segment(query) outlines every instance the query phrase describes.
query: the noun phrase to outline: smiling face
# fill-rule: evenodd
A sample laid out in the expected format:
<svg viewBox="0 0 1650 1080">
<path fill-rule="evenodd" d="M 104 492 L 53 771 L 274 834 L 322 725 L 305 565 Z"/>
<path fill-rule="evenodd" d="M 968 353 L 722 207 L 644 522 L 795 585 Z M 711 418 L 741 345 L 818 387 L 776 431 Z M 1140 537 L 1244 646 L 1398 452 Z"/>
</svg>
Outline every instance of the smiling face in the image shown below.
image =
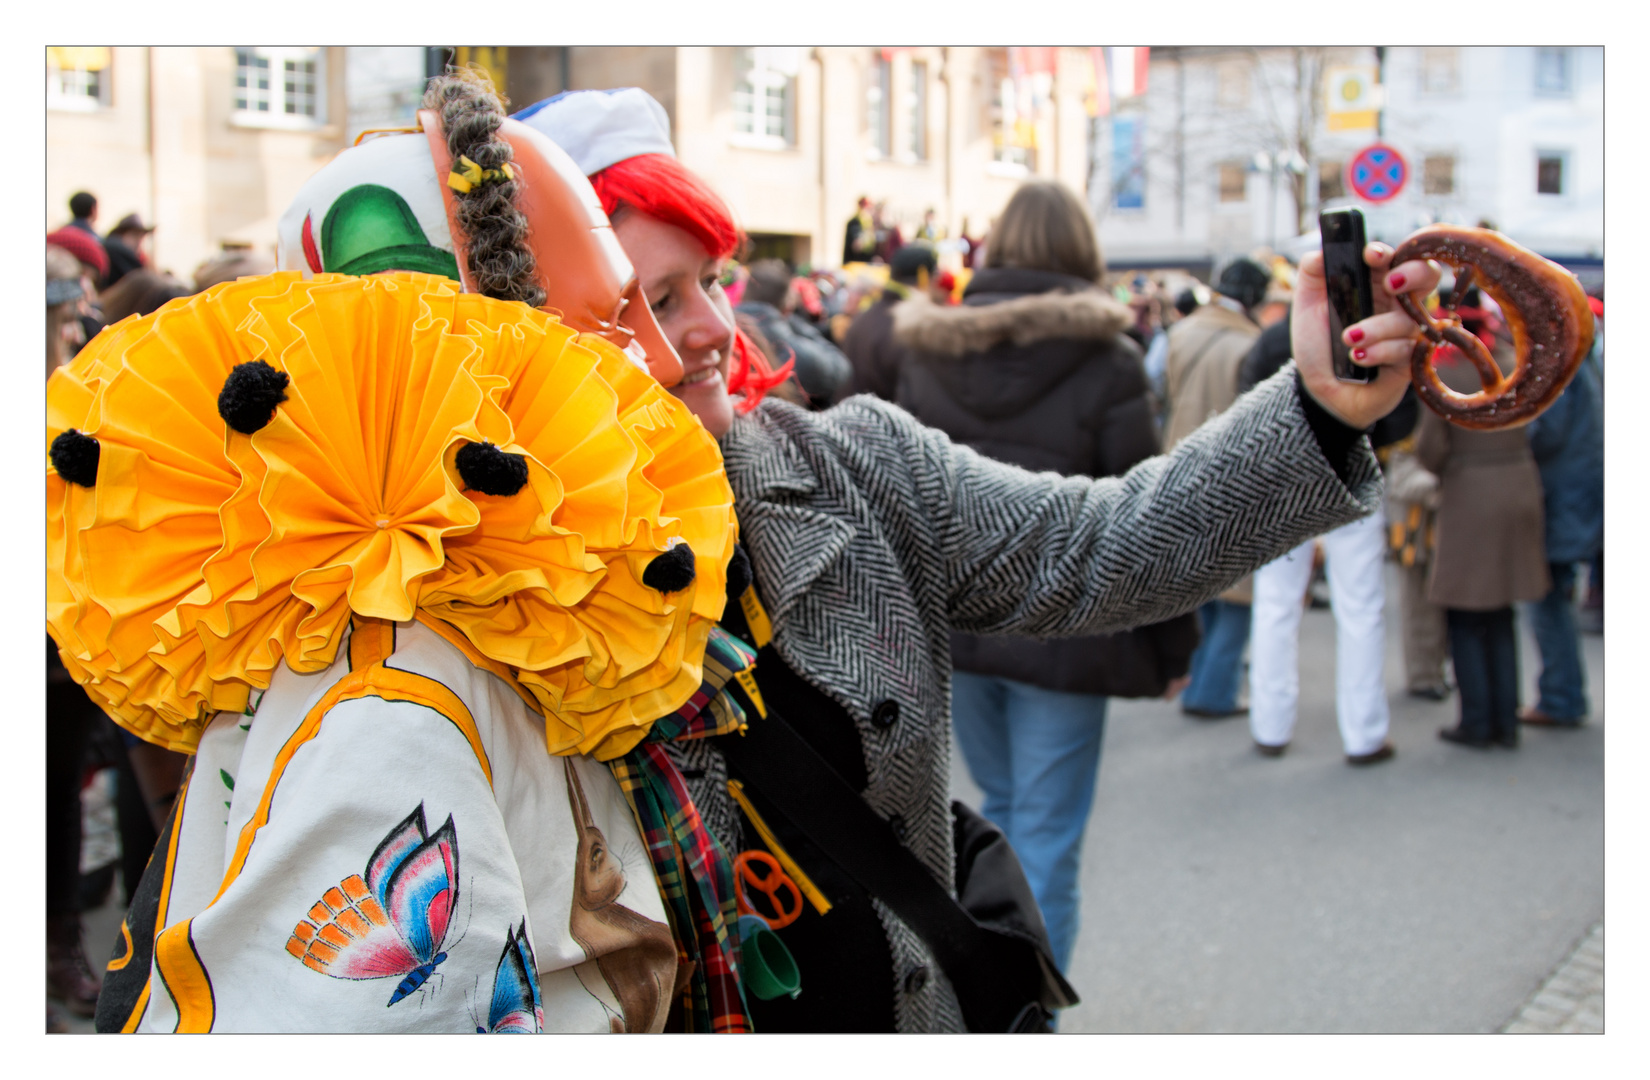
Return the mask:
<svg viewBox="0 0 1650 1080">
<path fill-rule="evenodd" d="M 641 213 L 624 208 L 613 221 L 614 232 L 634 268 L 660 329 L 682 359 L 684 378 L 668 391 L 682 401 L 718 439 L 731 427 L 734 413 L 726 382 L 735 326 L 731 307 L 719 283 L 725 260 L 710 255 L 702 244 L 688 232 Z"/>
</svg>

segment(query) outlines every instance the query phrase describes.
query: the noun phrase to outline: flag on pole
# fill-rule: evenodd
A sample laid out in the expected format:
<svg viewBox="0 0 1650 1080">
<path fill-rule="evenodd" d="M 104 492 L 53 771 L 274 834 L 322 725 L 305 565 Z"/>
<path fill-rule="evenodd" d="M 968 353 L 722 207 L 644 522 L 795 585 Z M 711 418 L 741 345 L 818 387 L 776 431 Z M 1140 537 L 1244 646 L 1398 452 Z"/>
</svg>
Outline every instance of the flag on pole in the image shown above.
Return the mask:
<svg viewBox="0 0 1650 1080">
<path fill-rule="evenodd" d="M 1092 46 L 1089 50 L 1090 56 L 1090 67 L 1085 92 L 1085 108 L 1090 117 L 1107 116 L 1110 112 L 1111 98 L 1105 48 Z"/>
<path fill-rule="evenodd" d="M 1144 95 L 1147 89 L 1149 47 L 1111 47 L 1106 50 L 1109 54 L 1110 86 L 1112 97 L 1119 100 Z"/>
</svg>

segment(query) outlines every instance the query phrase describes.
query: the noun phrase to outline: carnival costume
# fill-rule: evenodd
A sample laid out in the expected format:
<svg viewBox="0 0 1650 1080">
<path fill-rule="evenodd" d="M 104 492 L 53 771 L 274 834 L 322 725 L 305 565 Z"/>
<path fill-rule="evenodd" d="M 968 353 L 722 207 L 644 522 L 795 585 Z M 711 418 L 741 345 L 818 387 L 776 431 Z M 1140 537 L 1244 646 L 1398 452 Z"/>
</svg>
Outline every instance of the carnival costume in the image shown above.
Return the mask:
<svg viewBox="0 0 1650 1080">
<path fill-rule="evenodd" d="M 417 134 L 381 138 L 343 155 L 316 178 L 328 185 L 363 159 L 423 154 L 424 169 L 375 186 L 335 185 L 321 232 L 301 205 L 301 251 L 328 265 L 231 282 L 108 329 L 48 383 L 48 626 L 66 666 L 120 724 L 146 740 L 193 754 L 188 778 L 120 934 L 99 1004 L 99 1029 L 134 1031 L 660 1031 L 678 997 L 692 1029 L 744 1027 L 727 928 L 734 908 L 726 858 L 704 830 L 658 742 L 735 729 L 743 716 L 717 691 L 751 656 L 717 630 L 737 527 L 715 442 L 642 366 L 668 360 L 625 310 L 628 263 L 607 261 L 607 302 L 556 313 L 463 290 L 472 263 L 441 221 L 412 212 L 408 185 L 429 191 L 434 141 Z M 549 299 L 589 286 L 588 264 L 540 269 Z M 490 180 L 467 158 L 452 169 L 450 190 Z"/>
</svg>

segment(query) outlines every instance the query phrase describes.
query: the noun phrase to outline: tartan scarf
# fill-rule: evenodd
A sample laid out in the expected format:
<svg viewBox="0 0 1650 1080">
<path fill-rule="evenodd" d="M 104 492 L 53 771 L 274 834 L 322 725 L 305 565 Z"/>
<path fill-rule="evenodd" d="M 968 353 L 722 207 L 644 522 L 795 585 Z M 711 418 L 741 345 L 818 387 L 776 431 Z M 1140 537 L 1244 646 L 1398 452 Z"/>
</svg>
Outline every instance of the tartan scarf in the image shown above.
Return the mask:
<svg viewBox="0 0 1650 1080">
<path fill-rule="evenodd" d="M 702 685 L 680 709 L 656 721 L 647 738 L 624 756 L 608 762 L 636 817 L 671 918 L 679 964 L 692 964 L 691 978 L 683 1001 L 693 1033 L 750 1033 L 752 1025 L 738 977 L 737 907 L 731 859 L 704 825 L 679 772 L 661 744 L 736 731 L 746 723 L 744 711 L 723 688 L 738 673 L 754 666 L 756 655 L 745 643 L 716 626 L 707 644 Z"/>
</svg>

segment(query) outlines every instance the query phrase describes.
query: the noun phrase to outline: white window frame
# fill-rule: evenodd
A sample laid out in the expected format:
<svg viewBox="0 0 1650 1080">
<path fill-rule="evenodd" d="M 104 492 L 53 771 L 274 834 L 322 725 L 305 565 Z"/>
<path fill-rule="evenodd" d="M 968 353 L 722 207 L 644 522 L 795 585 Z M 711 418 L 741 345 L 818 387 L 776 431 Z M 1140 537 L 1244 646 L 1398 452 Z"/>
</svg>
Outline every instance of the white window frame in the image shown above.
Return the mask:
<svg viewBox="0 0 1650 1080">
<path fill-rule="evenodd" d="M 1241 110 L 1249 108 L 1253 97 L 1255 74 L 1253 65 L 1238 61 L 1230 61 L 1216 64 L 1214 96 L 1216 108 L 1224 110 Z"/>
<path fill-rule="evenodd" d="M 1538 199 L 1560 199 L 1568 197 L 1573 189 L 1573 156 L 1570 150 L 1555 148 L 1538 148 L 1535 152 L 1536 174 L 1536 185 L 1534 193 Z M 1542 160 L 1556 158 L 1560 163 L 1560 189 L 1556 192 L 1542 192 L 1539 187 L 1540 179 L 1540 164 Z"/>
<path fill-rule="evenodd" d="M 1460 168 L 1460 157 L 1454 150 L 1437 150 L 1424 153 L 1421 158 L 1418 180 L 1421 185 L 1421 193 L 1425 196 L 1436 198 L 1453 198 L 1461 195 L 1459 182 Z M 1427 179 L 1427 163 L 1438 158 L 1447 158 L 1450 163 L 1449 177 L 1450 191 L 1441 193 L 1426 191 Z"/>
<path fill-rule="evenodd" d="M 914 162 L 924 162 L 928 160 L 929 154 L 927 123 L 928 117 L 928 63 L 919 60 L 910 62 L 908 69 L 909 74 L 903 96 L 907 126 L 904 159 Z"/>
<path fill-rule="evenodd" d="M 870 160 L 889 160 L 895 156 L 894 135 L 893 62 L 876 50 L 868 70 L 865 88 L 865 102 L 867 135 L 866 154 Z"/>
<path fill-rule="evenodd" d="M 1215 205 L 1228 207 L 1243 205 L 1248 202 L 1248 170 L 1242 160 L 1218 161 L 1215 166 Z M 1235 170 L 1241 179 L 1239 189 L 1241 193 L 1239 198 L 1229 199 L 1224 197 L 1225 187 L 1224 183 L 1226 170 Z"/>
<path fill-rule="evenodd" d="M 296 130 L 316 130 L 328 124 L 328 49 L 320 47 L 267 47 L 243 46 L 234 48 L 235 83 L 231 86 L 232 125 L 238 127 Z M 286 88 L 286 66 L 288 62 L 296 63 L 313 62 L 313 115 L 285 111 L 290 104 Z M 240 87 L 243 50 L 268 63 L 269 85 L 262 93 L 266 95 L 270 108 L 266 111 L 255 109 L 259 89 L 255 86 Z"/>
<path fill-rule="evenodd" d="M 1532 90 L 1536 96 L 1560 98 L 1572 96 L 1575 80 L 1575 58 L 1574 51 L 1568 47 L 1536 47 L 1533 56 L 1534 62 L 1532 70 Z M 1546 86 L 1542 85 L 1543 62 L 1549 55 L 1561 58 L 1563 70 L 1563 86 Z"/>
<path fill-rule="evenodd" d="M 1317 184 L 1318 200 L 1320 204 L 1332 199 L 1339 200 L 1347 198 L 1349 191 L 1345 176 L 1347 163 L 1346 159 L 1337 157 L 1335 158 L 1322 158 L 1318 160 Z M 1332 173 L 1340 190 L 1334 194 L 1324 195 L 1322 182 L 1326 172 Z M 1333 165 L 1333 170 L 1323 169 L 1324 165 Z"/>
<path fill-rule="evenodd" d="M 47 55 L 46 101 L 48 109 L 58 111 L 93 112 L 108 108 L 111 100 L 113 57 L 113 47 L 104 47 L 106 51 L 103 67 L 99 69 L 75 66 L 61 68 L 56 62 L 59 53 L 49 48 Z M 98 77 L 96 95 L 63 91 L 65 81 L 84 82 L 84 76 L 95 73 Z"/>
<path fill-rule="evenodd" d="M 800 49 L 737 48 L 734 63 L 734 81 L 731 97 L 736 127 L 730 134 L 730 144 L 744 148 L 788 151 L 796 146 L 797 76 L 800 65 Z M 779 132 L 770 131 L 771 113 L 768 108 L 776 92 L 781 106 Z M 753 129 L 744 131 L 736 129 L 742 119 Z"/>
<path fill-rule="evenodd" d="M 1422 47 L 1420 51 L 1420 61 L 1418 69 L 1418 89 L 1420 93 L 1430 95 L 1456 94 L 1460 92 L 1462 80 L 1461 68 L 1462 52 L 1459 47 Z M 1433 70 L 1434 62 L 1443 62 L 1447 58 L 1449 63 L 1450 80 L 1447 85 L 1429 85 L 1429 75 Z"/>
<path fill-rule="evenodd" d="M 994 104 L 996 129 L 994 133 L 993 159 L 988 165 L 988 174 L 1019 178 L 1031 175 L 1036 162 L 1036 148 L 1013 145 L 1010 140 L 1018 119 L 1017 87 L 1005 64 L 1002 76 L 997 81 Z"/>
</svg>

